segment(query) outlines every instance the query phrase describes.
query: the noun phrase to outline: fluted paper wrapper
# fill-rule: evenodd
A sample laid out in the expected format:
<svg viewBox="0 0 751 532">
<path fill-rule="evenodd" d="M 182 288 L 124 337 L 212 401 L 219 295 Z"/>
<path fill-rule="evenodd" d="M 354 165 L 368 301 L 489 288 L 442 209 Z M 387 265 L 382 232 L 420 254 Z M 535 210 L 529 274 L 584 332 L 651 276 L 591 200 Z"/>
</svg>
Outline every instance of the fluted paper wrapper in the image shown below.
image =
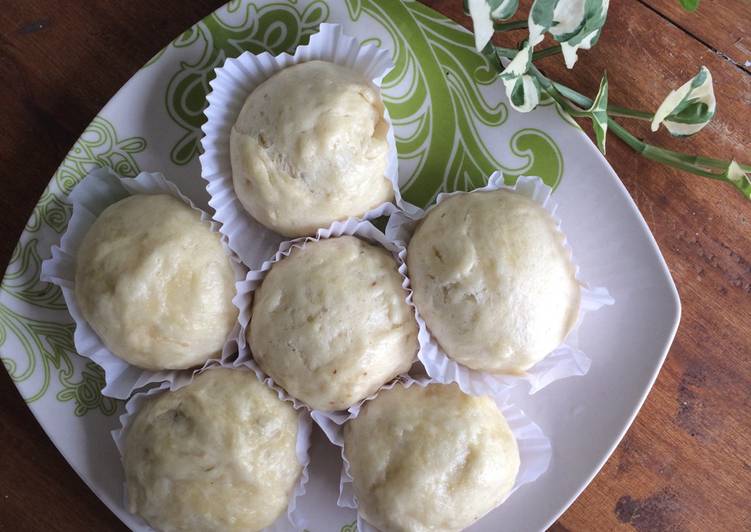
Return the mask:
<svg viewBox="0 0 751 532">
<path fill-rule="evenodd" d="M 177 372 L 168 370 L 155 372 L 137 367 L 118 357 L 109 350 L 83 317 L 77 304 L 75 294 L 76 257 L 83 239 L 99 215 L 109 206 L 131 195 L 138 194 L 168 194 L 177 198 L 200 214 L 202 222 L 209 224 L 212 232 L 219 233 L 219 226 L 208 214 L 197 208 L 187 196 L 183 195 L 175 184 L 167 180 L 162 174 L 143 172 L 134 178 L 123 178 L 106 168 L 93 170 L 75 187 L 68 198 L 72 205 L 72 216 L 59 246 L 52 246 L 52 257 L 42 264 L 41 279 L 58 285 L 61 289 L 69 311 L 76 325 L 74 343 L 78 353 L 92 360 L 105 370 L 105 384 L 101 394 L 119 399 L 126 399 L 137 389 L 149 383 L 174 380 Z M 232 357 L 237 351 L 236 338 L 239 333 L 239 327 L 235 327 L 228 337 L 221 354 L 222 360 Z M 226 237 L 222 237 L 222 244 L 229 257 L 235 271 L 236 281 L 244 277 L 246 269 L 227 245 Z"/>
<path fill-rule="evenodd" d="M 547 471 L 552 455 L 552 448 L 549 440 L 538 426 L 518 408 L 505 399 L 495 398 L 496 404 L 506 419 L 518 445 L 520 457 L 520 467 L 514 485 L 504 501 L 523 485 L 534 481 Z M 358 505 L 353 486 L 353 482 L 350 472 L 350 465 L 344 454 L 343 433 L 344 421 L 338 422 L 332 419 L 323 421 L 316 420 L 324 431 L 329 440 L 341 449 L 342 465 L 340 477 L 340 489 L 337 504 L 342 507 L 357 509 Z M 424 387 L 436 381 L 426 377 L 415 378 L 404 376 L 384 387 L 380 390 L 390 389 L 396 386 L 409 387 L 415 385 Z M 358 513 L 357 522 L 359 532 L 379 532 L 371 525 Z M 364 403 L 377 397 L 375 394 L 352 409 L 347 421 L 358 416 Z"/>
<path fill-rule="evenodd" d="M 585 375 L 589 370 L 592 360 L 578 348 L 578 330 L 586 314 L 615 302 L 605 287 L 590 288 L 581 278 L 570 247 L 564 235 L 564 245 L 576 267 L 576 278 L 581 287 L 581 298 L 579 314 L 575 325 L 563 343 L 551 352 L 545 358 L 521 375 L 501 375 L 473 370 L 448 357 L 439 346 L 416 307 L 415 312 L 419 327 L 418 339 L 420 344 L 419 359 L 425 367 L 429 376 L 441 383 L 456 382 L 464 392 L 476 395 L 497 395 L 506 393 L 511 387 L 524 383 L 528 384 L 531 395 L 553 382 L 568 377 Z M 561 221 L 556 215 L 557 204 L 551 197 L 552 189 L 543 183 L 540 178 L 520 176 L 514 186 L 505 186 L 501 173 L 497 172 L 491 175 L 486 186 L 475 190 L 476 192 L 504 189 L 526 196 L 542 206 L 553 218 L 559 231 L 561 231 Z M 419 221 L 427 215 L 431 208 L 416 214 L 397 212 L 390 217 L 386 230 L 387 238 L 404 244 L 400 263 L 405 275 L 409 277 L 406 264 L 406 247 Z M 466 191 L 438 195 L 436 205 L 455 194 L 466 194 Z M 409 302 L 415 307 L 410 293 Z"/>
<path fill-rule="evenodd" d="M 294 402 L 295 406 L 309 408 L 306 404 L 292 397 L 261 370 L 253 360 L 246 337 L 251 318 L 253 294 L 275 263 L 290 255 L 294 249 L 302 249 L 310 242 L 347 235 L 356 237 L 373 244 L 381 246 L 391 253 L 395 261 L 394 268 L 401 273 L 405 300 L 410 296 L 407 289 L 408 281 L 399 262 L 404 250 L 402 245 L 389 239 L 369 221 L 354 219 L 344 221 L 334 222 L 330 227 L 318 230 L 314 236 L 299 238 L 283 242 L 274 255 L 263 263 L 259 269 L 249 271 L 245 280 L 237 283 L 237 294 L 233 302 L 239 309 L 238 322 L 240 333 L 237 340 L 241 360 L 247 360 L 248 366 L 254 369 L 259 377 L 282 396 Z M 316 421 L 329 419 L 342 422 L 351 416 L 351 411 L 359 409 L 360 401 L 347 410 L 333 411 L 312 410 L 311 414 Z"/>
<path fill-rule="evenodd" d="M 339 24 L 320 24 L 319 32 L 311 36 L 309 44 L 298 47 L 293 55 L 285 53 L 275 56 L 270 53 L 253 54 L 247 51 L 238 57 L 227 59 L 223 65 L 215 70 L 216 78 L 210 83 L 211 91 L 207 97 L 206 122 L 202 128 L 204 134 L 202 145 L 204 152 L 200 157 L 202 176 L 207 182 L 207 190 L 211 197 L 209 203 L 215 210 L 215 218 L 222 223 L 221 232 L 228 237 L 229 245 L 250 268 L 258 268 L 274 251 L 285 238 L 254 220 L 241 204 L 234 190 L 230 157 L 230 133 L 246 99 L 256 87 L 284 68 L 301 63 L 316 60 L 331 62 L 357 71 L 379 88 L 384 77 L 393 67 L 389 52 L 371 44 L 362 45 L 354 38 L 344 34 Z M 383 115 L 389 126 L 387 137 L 389 155 L 386 176 L 392 183 L 397 206 L 403 206 L 398 181 L 398 161 L 393 127 L 387 109 Z M 397 209 L 393 203 L 385 203 L 362 215 L 363 220 L 391 214 Z"/>
<path fill-rule="evenodd" d="M 155 387 L 135 393 L 126 404 L 125 413 L 120 416 L 120 428 L 111 432 L 122 461 L 125 447 L 125 439 L 129 425 L 145 401 L 160 394 L 175 391 L 190 384 L 196 376 L 204 371 L 209 371 L 216 368 L 225 368 L 237 371 L 252 371 L 245 362 L 226 362 L 212 361 L 199 370 L 174 372 L 169 381 L 159 383 L 155 382 L 149 383 Z M 300 479 L 293 492 L 288 505 L 287 512 L 279 517 L 272 525 L 264 529 L 265 532 L 290 532 L 303 530 L 307 524 L 304 516 L 297 506 L 297 498 L 305 494 L 306 487 L 309 477 L 309 450 L 312 427 L 310 416 L 306 409 L 296 408 L 299 416 L 296 449 L 297 459 L 303 468 Z M 154 530 L 144 520 L 137 516 L 140 523 L 138 530 L 146 532 Z M 124 489 L 125 498 L 124 507 L 128 509 L 127 489 Z"/>
</svg>

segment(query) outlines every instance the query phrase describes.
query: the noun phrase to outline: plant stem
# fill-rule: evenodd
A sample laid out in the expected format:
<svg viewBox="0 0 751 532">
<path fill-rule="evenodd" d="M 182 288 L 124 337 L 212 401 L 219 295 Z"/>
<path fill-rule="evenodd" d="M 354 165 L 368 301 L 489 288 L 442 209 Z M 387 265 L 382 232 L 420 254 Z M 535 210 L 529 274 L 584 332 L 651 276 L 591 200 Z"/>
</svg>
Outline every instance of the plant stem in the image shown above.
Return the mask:
<svg viewBox="0 0 751 532">
<path fill-rule="evenodd" d="M 532 53 L 532 61 L 546 57 L 562 53 L 562 49 L 561 45 L 557 45 Z M 501 57 L 512 59 L 518 54 L 518 50 L 510 48 L 500 47 L 494 47 L 496 54 Z"/>
<path fill-rule="evenodd" d="M 518 52 L 518 50 L 509 48 L 501 47 L 494 47 L 495 51 L 498 56 L 510 59 L 514 58 Z"/>
<path fill-rule="evenodd" d="M 586 108 L 590 107 L 593 103 L 591 99 L 566 86 L 556 82 L 548 80 L 549 85 L 555 88 L 560 94 L 581 106 Z M 536 77 L 545 77 L 537 68 L 532 66 L 533 72 Z"/>
<path fill-rule="evenodd" d="M 610 104 L 609 103 L 607 111 L 610 116 L 616 116 L 633 118 L 651 121 L 654 115 L 648 112 L 635 110 Z M 592 100 L 571 89 L 566 86 L 551 80 L 551 84 L 564 96 L 576 102 L 583 107 L 589 108 L 592 104 Z"/>
<path fill-rule="evenodd" d="M 607 111 L 610 116 L 619 117 L 632 118 L 651 122 L 654 116 L 653 114 L 648 112 L 635 110 L 614 105 L 610 104 L 609 103 Z"/>
<path fill-rule="evenodd" d="M 521 21 L 505 22 L 494 22 L 494 31 L 499 32 L 514 30 L 519 29 L 524 29 L 528 27 L 528 22 L 525 20 L 519 20 Z"/>
<path fill-rule="evenodd" d="M 681 154 L 682 157 L 686 162 L 690 162 L 699 166 L 707 168 L 711 168 L 726 169 L 729 163 L 724 160 L 714 158 L 699 156 L 695 156 L 687 154 Z M 656 146 L 652 146 L 655 151 L 663 152 L 668 155 L 677 152 L 673 152 Z M 751 172 L 751 165 L 738 163 L 746 172 Z"/>
<path fill-rule="evenodd" d="M 561 45 L 557 45 L 535 52 L 533 52 L 532 57 L 532 62 L 542 58 L 562 53 L 562 49 Z"/>
<path fill-rule="evenodd" d="M 619 124 L 614 119 L 608 118 L 608 129 L 625 142 L 635 151 L 652 160 L 687 171 L 694 174 L 714 179 L 725 180 L 723 174 L 716 174 L 705 170 L 696 165 L 684 160 L 686 154 L 674 152 L 653 146 L 638 139 Z M 730 163 L 725 162 L 725 166 Z"/>
<path fill-rule="evenodd" d="M 635 151 L 652 160 L 702 176 L 720 180 L 727 180 L 724 175 L 710 172 L 705 168 L 727 169 L 729 162 L 714 158 L 697 156 L 669 150 L 655 146 L 640 140 L 615 121 L 613 118 L 608 118 L 608 129 L 621 139 Z M 533 64 L 530 68 L 530 72 L 557 103 L 567 112 L 573 116 L 587 116 L 580 108 L 588 108 L 594 103 L 591 99 L 562 84 L 552 81 L 541 73 Z M 739 164 L 746 171 L 751 171 L 751 165 Z M 609 115 L 611 106 L 607 106 Z M 572 102 L 576 104 L 579 108 L 573 106 Z"/>
</svg>

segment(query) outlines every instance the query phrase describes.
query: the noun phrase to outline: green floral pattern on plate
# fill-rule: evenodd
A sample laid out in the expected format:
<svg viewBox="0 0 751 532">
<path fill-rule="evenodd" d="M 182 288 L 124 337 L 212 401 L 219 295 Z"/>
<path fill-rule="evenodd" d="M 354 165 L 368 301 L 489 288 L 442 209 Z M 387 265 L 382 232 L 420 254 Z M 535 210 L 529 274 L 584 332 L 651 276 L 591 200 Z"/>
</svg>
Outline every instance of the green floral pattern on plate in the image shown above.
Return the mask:
<svg viewBox="0 0 751 532">
<path fill-rule="evenodd" d="M 540 175 L 549 185 L 556 186 L 563 172 L 563 159 L 554 141 L 540 129 L 524 128 L 512 133 L 507 149 L 522 162 L 516 166 L 504 164 L 485 142 L 480 127 L 501 128 L 508 120 L 506 104 L 489 102 L 482 89 L 498 81 L 484 58 L 473 51 L 472 36 L 447 19 L 417 2 L 378 2 L 374 0 L 346 0 L 346 10 L 353 22 L 367 16 L 379 23 L 390 37 L 395 67 L 383 82 L 384 97 L 395 125 L 400 161 L 414 163 L 403 188 L 406 199 L 424 206 L 440 192 L 474 188 L 484 184 L 483 177 L 500 168 L 511 182 L 522 173 Z M 58 288 L 39 281 L 40 263 L 64 231 L 71 214 L 66 197 L 83 176 L 96 167 L 108 166 L 124 176 L 134 176 L 141 170 L 136 158 L 147 149 L 147 138 L 119 135 L 113 123 L 101 116 L 94 119 L 69 152 L 32 213 L 0 287 L 0 349 L 5 367 L 17 384 L 35 382 L 24 387 L 26 401 L 37 401 L 56 383 L 61 387 L 56 399 L 75 404 L 74 413 L 80 416 L 94 409 L 110 415 L 116 403 L 98 394 L 104 378 L 98 367 L 76 356 L 72 342 L 73 326 Z M 164 115 L 183 133 L 171 140 L 170 161 L 178 167 L 193 162 L 198 154 L 205 99 L 215 66 L 244 51 L 281 53 L 307 41 L 320 23 L 328 20 L 333 5 L 324 1 L 255 3 L 235 0 L 191 27 L 145 65 L 143 72 L 166 58 L 165 51 L 191 52 L 192 60 L 176 61 L 164 95 Z M 11 339 L 24 351 L 9 357 Z M 382 44 L 374 37 L 360 36 L 365 40 Z"/>
<path fill-rule="evenodd" d="M 394 44 L 393 55 L 395 68 L 383 82 L 384 98 L 396 129 L 397 148 L 401 161 L 416 160 L 415 170 L 406 180 L 403 192 L 407 200 L 420 205 L 428 204 L 440 191 L 466 190 L 484 185 L 483 178 L 499 168 L 511 183 L 520 174 L 540 175 L 550 186 L 556 186 L 563 171 L 561 154 L 551 138 L 538 130 L 524 129 L 510 140 L 510 151 L 527 162 L 515 167 L 503 164 L 490 152 L 476 126 L 501 127 L 507 120 L 507 107 L 504 103 L 490 104 L 482 94 L 481 87 L 497 83 L 496 74 L 484 57 L 474 51 L 472 36 L 447 18 L 416 2 L 378 2 L 374 0 L 346 0 L 347 11 L 354 22 L 364 15 L 372 17 L 387 30 Z M 185 132 L 172 147 L 170 158 L 177 165 L 186 165 L 198 155 L 206 96 L 214 69 L 227 58 L 248 50 L 253 53 L 293 51 L 297 44 L 304 44 L 320 23 L 328 20 L 329 8 L 322 0 L 316 0 L 305 7 L 289 3 L 272 3 L 259 7 L 254 4 L 229 3 L 227 14 L 242 12 L 239 20 L 229 21 L 219 12 L 213 13 L 178 37 L 170 46 L 177 48 L 197 47 L 199 58 L 193 62 L 181 62 L 179 71 L 170 78 L 165 99 L 169 116 Z M 406 92 L 397 88 L 405 78 L 412 80 Z"/>
<path fill-rule="evenodd" d="M 186 133 L 175 142 L 170 154 L 171 160 L 178 165 L 187 164 L 199 154 L 201 134 L 200 127 L 206 121 L 203 114 L 206 104 L 206 95 L 210 90 L 209 83 L 214 77 L 214 69 L 222 64 L 227 57 L 234 57 L 247 50 L 253 53 L 268 51 L 273 53 L 292 52 L 297 45 L 307 42 L 308 38 L 328 17 L 329 7 L 322 0 L 317 0 L 303 9 L 291 3 L 271 3 L 258 8 L 254 3 L 230 2 L 227 11 L 231 14 L 242 11 L 240 22 L 231 22 L 224 20 L 220 12 L 213 13 L 190 28 L 170 44 L 176 48 L 199 46 L 201 51 L 198 61 L 181 63 L 179 71 L 170 78 L 165 101 L 169 115 Z"/>
<path fill-rule="evenodd" d="M 537 128 L 512 126 L 506 105 L 498 99 L 495 73 L 483 57 L 473 51 L 472 36 L 451 21 L 414 1 L 345 0 L 337 3 L 326 0 L 252 1 L 234 0 L 185 31 L 149 61 L 132 80 L 135 85 L 158 78 L 160 90 L 154 94 L 124 89 L 82 133 L 56 172 L 29 219 L 0 286 L 0 359 L 35 414 L 47 414 L 51 404 L 66 408 L 83 422 L 97 423 L 94 414 L 113 416 L 119 403 L 101 395 L 104 373 L 96 364 L 76 354 L 73 340 L 74 326 L 59 288 L 39 281 L 41 263 L 64 232 L 72 212 L 66 196 L 91 169 L 107 166 L 124 176 L 136 176 L 147 161 L 150 170 L 183 177 L 197 168 L 205 99 L 215 66 L 243 52 L 291 52 L 313 34 L 322 21 L 344 22 L 356 26 L 358 39 L 391 48 L 395 67 L 383 83 L 383 96 L 395 126 L 398 153 L 403 166 L 404 197 L 415 204 L 426 205 L 440 192 L 476 188 L 493 171 L 501 169 L 510 183 L 520 174 L 540 175 L 550 186 L 557 186 L 563 173 L 563 156 L 551 136 Z M 123 97 L 143 106 L 145 101 L 156 104 L 142 124 L 123 114 Z M 355 532 L 356 521 L 340 526 L 340 532 Z"/>
<path fill-rule="evenodd" d="M 102 396 L 100 391 L 104 383 L 104 371 L 92 362 L 85 362 L 85 368 L 77 378 L 72 359 L 77 356 L 73 343 L 74 324 L 62 324 L 32 319 L 17 313 L 4 305 L 0 305 L 0 345 L 4 344 L 8 333 L 14 334 L 24 347 L 27 355 L 27 364 L 25 368 L 20 368 L 14 359 L 3 358 L 4 367 L 17 383 L 27 379 L 38 370 L 43 372 L 42 384 L 34 395 L 25 398 L 27 402 L 32 402 L 42 397 L 49 387 L 52 373 L 56 372 L 62 390 L 57 393 L 57 399 L 62 402 L 75 401 L 74 415 L 81 416 L 92 410 L 97 410 L 106 415 L 114 414 L 117 406 L 116 400 Z M 36 369 L 39 363 L 40 370 Z"/>
<path fill-rule="evenodd" d="M 510 183 L 520 174 L 540 175 L 549 185 L 556 186 L 563 171 L 559 150 L 552 139 L 538 131 L 529 129 L 518 132 L 511 140 L 511 147 L 515 154 L 526 158 L 526 163 L 518 167 L 505 166 L 490 152 L 477 128 L 478 124 L 497 128 L 507 120 L 507 107 L 502 102 L 492 106 L 482 94 L 481 87 L 497 83 L 496 74 L 484 57 L 474 51 L 472 36 L 445 17 L 417 2 L 379 2 L 375 0 L 347 0 L 348 11 L 355 20 L 364 14 L 371 16 L 387 29 L 394 43 L 394 70 L 383 80 L 384 98 L 395 126 L 400 160 L 417 159 L 415 169 L 407 179 L 403 189 L 404 199 L 421 206 L 428 204 L 442 191 L 469 190 L 484 185 L 486 177 L 496 170 L 502 170 Z M 408 90 L 394 94 L 395 89 L 405 77 L 411 80 Z M 409 135 L 401 134 L 401 127 L 409 131 Z"/>
<path fill-rule="evenodd" d="M 82 416 L 93 409 L 110 416 L 116 411 L 117 401 L 101 396 L 100 390 L 104 383 L 104 372 L 95 364 L 79 357 L 73 343 L 74 324 L 67 312 L 62 293 L 57 286 L 42 282 L 39 278 L 42 256 L 49 256 L 50 241 L 57 241 L 64 231 L 71 216 L 71 208 L 64 198 L 88 172 L 97 167 L 110 166 L 125 176 L 135 176 L 140 171 L 134 156 L 146 148 L 145 139 L 138 137 L 120 139 L 111 123 L 98 116 L 91 123 L 70 151 L 42 196 L 26 225 L 24 234 L 15 249 L 0 288 L 0 357 L 6 370 L 17 384 L 34 381 L 33 390 L 23 398 L 30 403 L 42 398 L 49 389 L 54 377 L 61 388 L 56 397 L 60 402 L 73 402 L 75 416 Z M 23 349 L 23 356 L 8 356 L 5 352 L 12 337 L 15 344 Z M 56 320 L 40 320 L 27 314 L 39 315 L 40 311 L 45 314 L 54 313 Z"/>
<path fill-rule="evenodd" d="M 342 526 L 340 532 L 357 532 L 357 523 L 358 522 L 354 521 L 353 522 Z"/>
</svg>

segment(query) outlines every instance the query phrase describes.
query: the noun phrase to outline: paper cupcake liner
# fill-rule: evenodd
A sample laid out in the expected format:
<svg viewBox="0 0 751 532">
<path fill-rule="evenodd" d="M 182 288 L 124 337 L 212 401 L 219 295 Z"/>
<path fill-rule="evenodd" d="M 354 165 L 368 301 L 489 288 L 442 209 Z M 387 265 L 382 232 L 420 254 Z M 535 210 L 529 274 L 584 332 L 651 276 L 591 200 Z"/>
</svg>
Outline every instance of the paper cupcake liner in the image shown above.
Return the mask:
<svg viewBox="0 0 751 532">
<path fill-rule="evenodd" d="M 212 361 L 200 369 L 192 371 L 187 370 L 176 373 L 170 381 L 157 383 L 156 381 L 149 383 L 157 386 L 147 390 L 136 392 L 128 401 L 125 406 L 125 413 L 119 417 L 120 428 L 111 432 L 122 462 L 124 453 L 125 439 L 129 423 L 133 420 L 134 415 L 139 411 L 144 401 L 156 395 L 170 391 L 175 391 L 190 384 L 197 375 L 205 371 L 220 368 L 227 368 L 239 371 L 251 371 L 246 362 Z M 296 453 L 299 462 L 303 467 L 300 479 L 291 496 L 286 513 L 282 515 L 270 526 L 264 529 L 265 532 L 290 532 L 304 529 L 307 523 L 305 518 L 297 506 L 297 499 L 306 493 L 306 484 L 309 479 L 309 451 L 312 428 L 310 416 L 305 409 L 296 408 L 299 415 Z M 143 530 L 154 530 L 140 516 L 136 516 L 140 521 Z M 124 489 L 124 507 L 128 509 L 127 489 Z"/>
<path fill-rule="evenodd" d="M 245 280 L 237 283 L 237 294 L 233 301 L 240 310 L 238 317 L 239 335 L 237 341 L 241 360 L 247 360 L 249 367 L 253 368 L 259 377 L 282 396 L 291 401 L 299 408 L 309 408 L 306 404 L 292 397 L 261 370 L 252 358 L 246 336 L 251 318 L 253 293 L 260 285 L 268 272 L 275 263 L 290 255 L 295 248 L 302 249 L 310 242 L 347 235 L 354 236 L 381 246 L 390 252 L 396 261 L 395 265 L 402 277 L 402 286 L 405 290 L 405 299 L 409 304 L 408 280 L 401 266 L 400 258 L 403 254 L 404 248 L 400 243 L 390 240 L 369 221 L 351 218 L 344 221 L 337 221 L 327 228 L 318 230 L 314 236 L 302 237 L 281 243 L 275 254 L 263 263 L 259 269 L 249 271 Z M 343 411 L 330 411 L 312 410 L 312 416 L 318 423 L 318 419 L 330 419 L 342 422 L 351 416 L 351 411 L 359 409 L 359 404 L 367 398 Z"/>
<path fill-rule="evenodd" d="M 82 316 L 75 297 L 75 274 L 77 253 L 86 234 L 102 211 L 111 205 L 133 194 L 168 194 L 178 199 L 199 213 L 203 222 L 209 223 L 212 231 L 219 234 L 219 226 L 208 214 L 197 208 L 187 196 L 183 195 L 175 184 L 167 180 L 162 174 L 143 172 L 134 178 L 122 178 L 106 167 L 91 172 L 77 185 L 68 198 L 72 205 L 72 216 L 59 246 L 52 246 L 52 257 L 43 262 L 40 276 L 41 280 L 56 284 L 61 288 L 69 311 L 76 325 L 74 343 L 78 353 L 92 360 L 105 370 L 105 386 L 102 390 L 103 395 L 125 400 L 135 390 L 150 382 L 166 381 L 175 378 L 175 371 L 150 371 L 131 365 L 111 352 Z M 227 359 L 237 352 L 236 339 L 240 328 L 236 326 L 228 338 L 222 350 L 221 359 Z M 226 244 L 226 237 L 222 236 L 222 244 L 231 260 L 237 280 L 244 278 L 246 270 Z"/>
<path fill-rule="evenodd" d="M 552 457 L 552 449 L 550 441 L 544 434 L 541 428 L 530 419 L 522 410 L 505 399 L 496 397 L 494 400 L 506 419 L 517 442 L 520 456 L 520 468 L 512 489 L 501 504 L 507 500 L 518 488 L 534 481 L 547 471 Z M 354 492 L 353 480 L 350 474 L 350 465 L 344 454 L 343 431 L 344 422 L 339 422 L 328 418 L 323 424 L 316 420 L 330 441 L 341 449 L 342 465 L 340 477 L 340 489 L 337 504 L 341 507 L 358 509 L 357 498 Z M 413 385 L 424 387 L 436 381 L 427 377 L 415 378 L 404 376 L 384 387 L 380 390 L 390 389 L 398 385 L 407 388 Z M 357 522 L 359 532 L 378 532 L 378 530 L 363 519 L 358 511 Z M 347 420 L 357 418 L 363 403 L 359 403 Z M 366 401 L 374 399 L 378 395 L 375 394 Z"/>
<path fill-rule="evenodd" d="M 528 197 L 540 205 L 553 217 L 557 228 L 564 236 L 564 246 L 575 266 L 576 278 L 581 287 L 581 299 L 579 312 L 576 323 L 564 342 L 522 375 L 499 375 L 473 370 L 450 358 L 446 355 L 430 332 L 414 303 L 410 289 L 409 301 L 415 310 L 415 315 L 419 325 L 418 339 L 420 344 L 419 359 L 425 367 L 429 376 L 441 383 L 456 382 L 466 394 L 498 396 L 507 392 L 512 387 L 525 382 L 529 387 L 529 393 L 533 394 L 555 381 L 567 377 L 585 375 L 589 370 L 592 360 L 578 348 L 578 331 L 585 315 L 606 305 L 614 305 L 614 300 L 605 287 L 590 288 L 580 277 L 578 265 L 574 261 L 572 251 L 561 228 L 561 221 L 555 214 L 558 205 L 551 197 L 552 190 L 540 178 L 520 176 L 514 186 L 505 186 L 501 172 L 495 172 L 489 177 L 487 185 L 475 191 L 485 191 L 506 189 Z M 397 212 L 390 217 L 386 230 L 387 238 L 404 244 L 400 263 L 404 275 L 408 277 L 406 257 L 406 247 L 419 221 L 436 205 L 449 197 L 467 192 L 453 192 L 438 195 L 435 205 L 416 214 Z"/>
<path fill-rule="evenodd" d="M 254 220 L 241 204 L 234 190 L 230 157 L 230 132 L 247 97 L 256 87 L 282 69 L 297 64 L 314 60 L 323 60 L 353 69 L 380 88 L 383 78 L 394 67 L 389 52 L 370 44 L 362 46 L 355 38 L 345 35 L 339 24 L 320 24 L 319 32 L 311 36 L 309 44 L 298 47 L 293 55 L 285 53 L 275 56 L 267 52 L 255 55 L 247 51 L 238 57 L 227 59 L 223 65 L 215 70 L 216 78 L 210 83 L 211 91 L 207 97 L 208 105 L 205 111 L 206 121 L 202 128 L 204 134 L 202 145 L 204 152 L 200 157 L 203 179 L 207 181 L 207 190 L 211 197 L 209 203 L 215 210 L 215 218 L 222 223 L 221 232 L 228 237 L 229 245 L 250 268 L 258 268 L 285 238 Z M 387 136 L 389 155 L 386 177 L 392 182 L 397 207 L 408 206 L 402 200 L 399 188 L 397 154 L 393 127 L 387 109 L 383 116 L 389 125 Z M 361 219 L 373 219 L 397 211 L 393 203 L 385 203 L 364 214 Z"/>
</svg>

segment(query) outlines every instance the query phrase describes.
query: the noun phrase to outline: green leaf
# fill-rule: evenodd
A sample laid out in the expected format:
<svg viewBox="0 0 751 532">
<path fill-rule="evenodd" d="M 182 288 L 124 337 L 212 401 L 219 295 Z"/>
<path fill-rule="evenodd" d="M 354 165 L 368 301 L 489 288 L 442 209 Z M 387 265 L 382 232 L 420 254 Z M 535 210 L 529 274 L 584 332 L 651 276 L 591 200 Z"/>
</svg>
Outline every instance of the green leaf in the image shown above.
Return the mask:
<svg viewBox="0 0 751 532">
<path fill-rule="evenodd" d="M 518 8 L 519 4 L 519 0 L 467 0 L 466 5 L 473 22 L 473 28 L 475 39 L 475 44 L 477 51 L 481 51 L 492 38 L 494 31 L 493 24 L 494 20 L 504 20 L 509 18 L 514 15 Z"/>
<path fill-rule="evenodd" d="M 724 175 L 724 177 L 736 187 L 746 198 L 751 199 L 751 174 L 747 172 L 733 159 L 729 164 L 729 165 Z"/>
<path fill-rule="evenodd" d="M 608 102 L 608 87 L 607 74 L 605 73 L 601 81 L 597 95 L 591 107 L 587 110 L 593 123 L 593 127 L 598 147 L 603 155 L 606 153 L 606 138 L 608 126 L 608 116 L 607 112 Z"/>
<path fill-rule="evenodd" d="M 554 23 L 553 13 L 558 0 L 535 0 L 530 10 L 528 18 L 528 24 L 530 36 L 529 41 L 536 44 L 542 41 L 544 34 Z"/>
<path fill-rule="evenodd" d="M 716 108 L 716 101 L 714 93 L 711 73 L 706 67 L 702 66 L 698 74 L 676 90 L 671 91 L 656 111 L 651 126 L 652 131 L 657 131 L 662 123 L 673 136 L 688 136 L 696 133 L 705 127 L 714 116 Z"/>
<path fill-rule="evenodd" d="M 679 0 L 679 2 L 683 8 L 687 11 L 692 12 L 697 10 L 699 6 L 700 0 Z"/>
<path fill-rule="evenodd" d="M 502 80 L 507 80 L 518 77 L 524 74 L 530 69 L 533 49 L 531 44 L 527 43 L 523 48 L 519 50 L 500 75 Z"/>
<path fill-rule="evenodd" d="M 492 43 L 488 43 L 483 49 L 480 53 L 487 59 L 487 62 L 491 69 L 493 69 L 498 75 L 503 71 L 503 67 L 501 57 L 497 52 L 496 48 Z"/>
<path fill-rule="evenodd" d="M 518 111 L 523 113 L 531 111 L 539 104 L 540 98 L 540 87 L 538 81 L 532 76 L 527 73 L 531 64 L 532 52 L 532 47 L 528 42 L 516 55 L 506 67 L 500 75 L 500 78 L 503 83 L 506 90 L 506 94 L 512 107 Z"/>
<path fill-rule="evenodd" d="M 606 20 L 609 6 L 609 0 L 535 0 L 531 9 L 528 21 L 531 43 L 536 44 L 541 41 L 545 32 L 550 33 L 561 45 L 566 64 L 569 69 L 573 67 L 577 60 L 577 50 L 582 49 L 590 49 L 598 40 Z"/>
<path fill-rule="evenodd" d="M 506 20 L 512 17 L 518 9 L 519 5 L 519 0 L 489 0 L 491 7 L 491 18 L 494 20 Z"/>
</svg>

